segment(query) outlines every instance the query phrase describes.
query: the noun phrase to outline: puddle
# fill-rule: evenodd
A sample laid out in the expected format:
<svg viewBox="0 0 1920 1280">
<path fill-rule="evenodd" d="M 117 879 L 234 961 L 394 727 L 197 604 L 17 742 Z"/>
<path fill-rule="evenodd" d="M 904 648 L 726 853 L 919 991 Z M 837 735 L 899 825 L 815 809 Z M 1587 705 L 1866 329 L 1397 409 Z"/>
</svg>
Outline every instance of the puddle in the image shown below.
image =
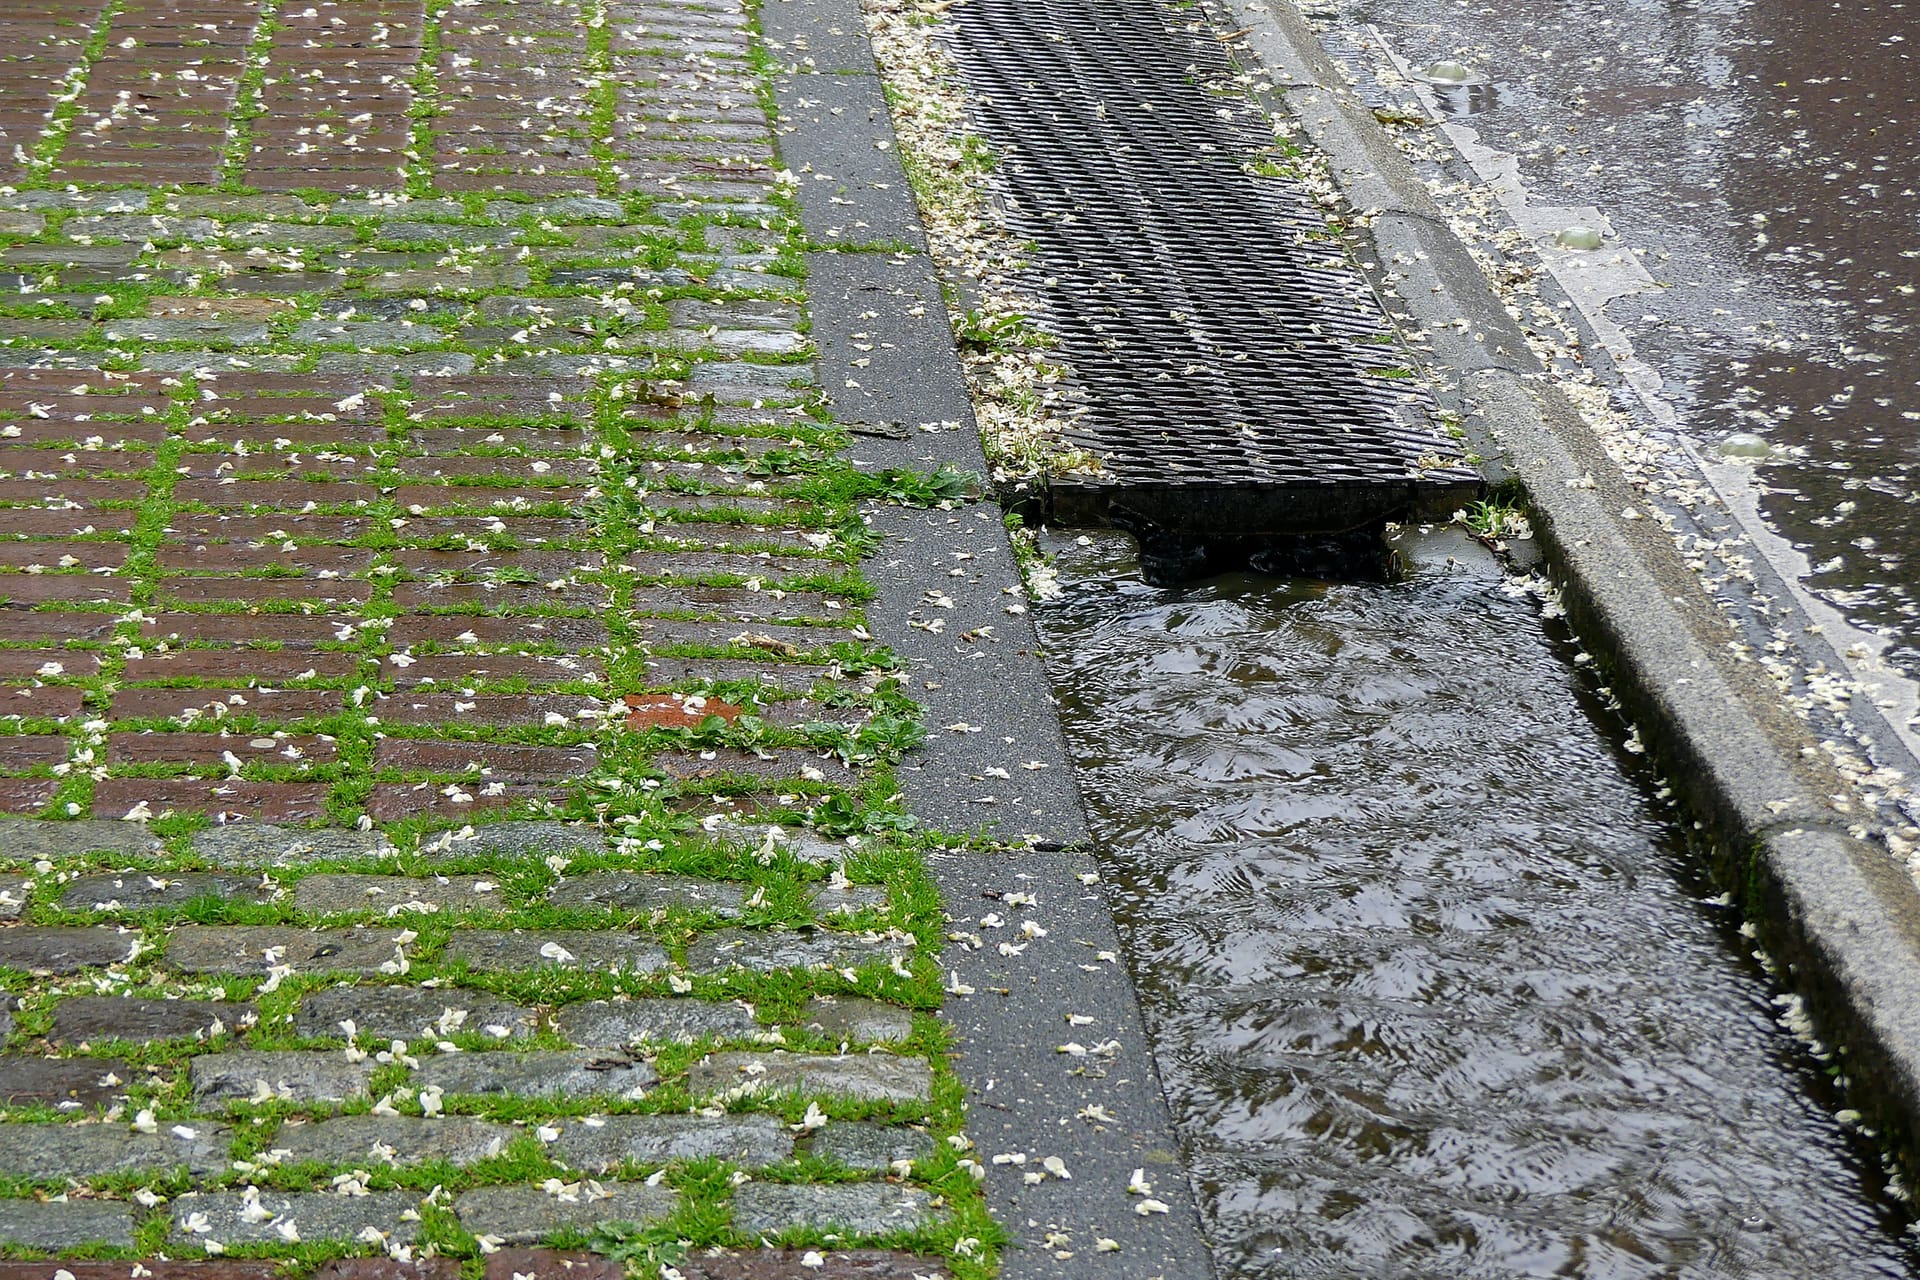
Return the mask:
<svg viewBox="0 0 1920 1280">
<path fill-rule="evenodd" d="M 1573 645 L 1543 627 L 1535 602 L 1505 594 L 1499 573 L 1472 544 L 1437 534 L 1408 544 L 1409 581 L 1343 585 L 1229 574 L 1166 590 L 1143 582 L 1125 537 L 1054 538 L 1065 595 L 1037 611 L 1117 915 L 1223 1274 L 1230 1277 L 1847 1277 L 1920 1275 L 1920 1243 L 1905 1209 L 1886 1194 L 1875 1152 L 1837 1123 L 1819 1063 L 1781 1028 L 1773 991 L 1682 849 L 1673 823 L 1616 742 L 1623 735 L 1573 669 Z"/>
</svg>

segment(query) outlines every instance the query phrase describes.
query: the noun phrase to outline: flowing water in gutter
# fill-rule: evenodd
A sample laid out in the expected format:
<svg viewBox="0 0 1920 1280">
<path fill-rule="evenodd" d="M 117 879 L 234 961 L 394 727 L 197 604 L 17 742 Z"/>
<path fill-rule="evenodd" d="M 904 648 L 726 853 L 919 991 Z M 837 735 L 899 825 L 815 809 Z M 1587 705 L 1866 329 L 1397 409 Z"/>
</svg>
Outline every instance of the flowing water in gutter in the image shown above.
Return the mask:
<svg viewBox="0 0 1920 1280">
<path fill-rule="evenodd" d="M 1435 533 L 1408 541 L 1409 575 L 1390 584 L 1335 584 L 1231 574 L 1164 589 L 1145 584 L 1124 536 L 1054 537 L 1065 594 L 1037 612 L 1117 914 L 1223 1277 L 1835 1277 L 1920 1275 L 1920 1238 L 1909 1210 L 1889 1194 L 1873 1146 L 1834 1118 L 1840 1103 L 1815 1057 L 1780 1025 L 1784 1007 L 1715 891 L 1701 879 L 1649 771 L 1621 748 L 1627 732 L 1579 670 L 1576 649 L 1474 544 Z"/>
</svg>

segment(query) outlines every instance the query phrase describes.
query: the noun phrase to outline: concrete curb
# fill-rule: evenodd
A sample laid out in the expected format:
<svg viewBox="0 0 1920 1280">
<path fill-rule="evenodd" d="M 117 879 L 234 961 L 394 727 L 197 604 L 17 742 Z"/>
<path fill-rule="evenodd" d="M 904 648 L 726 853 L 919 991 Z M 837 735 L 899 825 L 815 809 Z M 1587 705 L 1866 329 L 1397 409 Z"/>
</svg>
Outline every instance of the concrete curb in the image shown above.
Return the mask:
<svg viewBox="0 0 1920 1280">
<path fill-rule="evenodd" d="M 1328 161 L 1331 178 L 1350 205 L 1378 213 L 1373 235 L 1383 256 L 1402 244 L 1425 255 L 1396 291 L 1415 324 L 1433 334 L 1433 358 L 1457 385 L 1471 438 L 1526 490 L 1549 567 L 1563 589 L 1570 617 L 1709 838 L 1716 875 L 1731 888 L 1823 1036 L 1843 1050 L 1851 1103 L 1879 1129 L 1908 1170 L 1920 1170 L 1920 895 L 1888 851 L 1854 834 L 1829 801 L 1840 785 L 1808 761 L 1809 734 L 1753 667 L 1730 659 L 1726 622 L 1658 525 L 1638 511 L 1639 500 L 1570 401 L 1550 382 L 1420 179 L 1366 107 L 1335 88 L 1345 82 L 1306 23 L 1285 3 L 1229 0 L 1248 45 L 1278 82 L 1277 92 Z"/>
</svg>

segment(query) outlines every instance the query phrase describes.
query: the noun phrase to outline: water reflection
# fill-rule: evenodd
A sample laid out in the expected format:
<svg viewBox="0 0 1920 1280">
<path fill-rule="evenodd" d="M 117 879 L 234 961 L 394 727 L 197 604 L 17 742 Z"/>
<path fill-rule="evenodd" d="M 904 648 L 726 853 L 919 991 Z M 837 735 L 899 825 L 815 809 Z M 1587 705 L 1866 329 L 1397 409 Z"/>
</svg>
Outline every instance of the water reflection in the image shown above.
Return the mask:
<svg viewBox="0 0 1920 1280">
<path fill-rule="evenodd" d="M 1122 538 L 1062 547 L 1066 596 L 1038 612 L 1161 1064 L 1225 1268 L 1233 1277 L 1915 1276 L 1920 1258 L 1901 1211 L 1880 1195 L 1874 1159 L 1836 1126 L 1812 1064 L 1774 1024 L 1779 1012 L 1704 888 L 1688 879 L 1672 831 L 1593 725 L 1564 651 L 1470 548 L 1425 545 L 1411 582 L 1339 587 L 1228 576 L 1169 591 L 1145 585 Z"/>
</svg>

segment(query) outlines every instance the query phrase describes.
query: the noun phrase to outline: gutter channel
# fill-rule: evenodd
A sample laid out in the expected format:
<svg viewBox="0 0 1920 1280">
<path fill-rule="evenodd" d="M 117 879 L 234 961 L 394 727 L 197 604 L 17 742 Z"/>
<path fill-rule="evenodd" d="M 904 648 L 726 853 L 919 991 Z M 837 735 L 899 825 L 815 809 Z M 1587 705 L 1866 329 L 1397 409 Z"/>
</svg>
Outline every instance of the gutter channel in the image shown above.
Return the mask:
<svg viewBox="0 0 1920 1280">
<path fill-rule="evenodd" d="M 1452 382 L 1468 433 L 1496 479 L 1510 477 L 1524 490 L 1547 567 L 1562 590 L 1570 619 L 1691 812 L 1716 877 L 1731 891 L 1820 1034 L 1842 1054 L 1850 1103 L 1865 1116 L 1912 1179 L 1920 1170 L 1920 893 L 1893 853 L 1830 802 L 1845 784 L 1815 762 L 1811 734 L 1755 669 L 1727 658 L 1728 623 L 1657 523 L 1624 515 L 1646 501 L 1627 482 L 1576 408 L 1551 380 L 1416 172 L 1368 109 L 1334 86 L 1347 83 L 1303 18 L 1285 3 L 1222 0 L 1248 47 L 1276 82 L 1273 93 L 1328 162 L 1330 177 L 1348 205 L 1376 214 L 1369 233 L 1381 264 L 1401 250 L 1418 255 L 1409 280 L 1392 291 L 1418 324 L 1432 332 L 1432 365 Z M 1770 533 L 1749 524 L 1723 476 L 1701 467 L 1740 527 L 1761 549 L 1776 598 L 1805 602 Z M 1869 723 L 1877 762 L 1911 772 L 1905 734 L 1858 698 L 1850 716 Z M 1812 656 L 1834 655 L 1836 669 L 1850 669 L 1824 629 Z"/>
</svg>

